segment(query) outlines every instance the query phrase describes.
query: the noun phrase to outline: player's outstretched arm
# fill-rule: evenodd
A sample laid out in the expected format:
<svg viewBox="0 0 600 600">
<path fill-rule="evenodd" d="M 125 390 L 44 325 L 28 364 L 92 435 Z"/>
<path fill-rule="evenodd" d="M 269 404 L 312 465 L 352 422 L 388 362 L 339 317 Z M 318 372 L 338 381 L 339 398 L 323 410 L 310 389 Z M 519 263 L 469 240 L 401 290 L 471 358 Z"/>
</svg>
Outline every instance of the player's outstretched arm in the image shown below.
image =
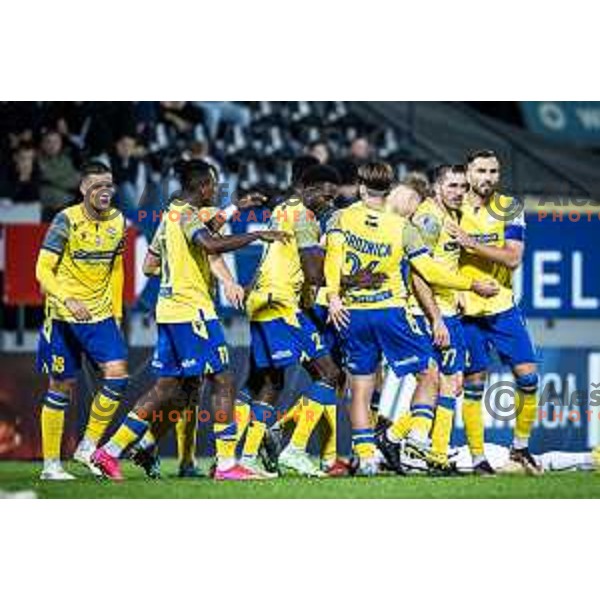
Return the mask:
<svg viewBox="0 0 600 600">
<path fill-rule="evenodd" d="M 411 266 L 415 268 L 427 283 L 438 286 L 456 290 L 471 291 L 483 297 L 492 297 L 498 294 L 499 286 L 494 280 L 473 280 L 462 275 L 449 272 L 439 263 L 430 256 L 424 253 L 410 260 Z"/>
<path fill-rule="evenodd" d="M 258 240 L 269 243 L 278 242 L 287 243 L 290 238 L 290 234 L 282 231 L 266 230 L 237 235 L 221 236 L 212 235 L 205 227 L 197 231 L 193 237 L 193 243 L 202 248 L 208 255 L 219 254 L 235 251 L 244 247 Z"/>
<path fill-rule="evenodd" d="M 429 251 L 418 231 L 414 226 L 409 224 L 404 229 L 403 238 L 404 248 L 410 264 L 423 278 L 429 284 L 456 290 L 472 291 L 483 297 L 491 297 L 497 294 L 499 290 L 498 284 L 494 281 L 473 280 L 457 273 L 449 272 L 445 267 L 430 256 Z"/>
<path fill-rule="evenodd" d="M 235 214 L 239 211 L 252 208 L 256 208 L 264 206 L 269 199 L 265 196 L 257 192 L 251 192 L 239 198 L 235 198 L 231 203 L 216 212 L 214 216 L 206 222 L 206 227 L 213 233 L 218 233 L 222 228 L 231 218 Z"/>
</svg>

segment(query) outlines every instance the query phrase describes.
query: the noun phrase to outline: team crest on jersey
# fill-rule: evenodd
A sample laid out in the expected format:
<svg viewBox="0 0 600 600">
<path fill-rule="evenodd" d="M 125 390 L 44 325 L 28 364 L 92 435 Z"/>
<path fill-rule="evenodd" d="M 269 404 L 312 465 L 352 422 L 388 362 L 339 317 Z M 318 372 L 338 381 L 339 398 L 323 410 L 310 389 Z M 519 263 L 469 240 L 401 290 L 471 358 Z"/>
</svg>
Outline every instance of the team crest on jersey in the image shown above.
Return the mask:
<svg viewBox="0 0 600 600">
<path fill-rule="evenodd" d="M 423 230 L 428 234 L 433 236 L 437 234 L 438 230 L 438 221 L 434 218 L 428 215 L 424 215 L 420 220 L 420 225 Z"/>
</svg>

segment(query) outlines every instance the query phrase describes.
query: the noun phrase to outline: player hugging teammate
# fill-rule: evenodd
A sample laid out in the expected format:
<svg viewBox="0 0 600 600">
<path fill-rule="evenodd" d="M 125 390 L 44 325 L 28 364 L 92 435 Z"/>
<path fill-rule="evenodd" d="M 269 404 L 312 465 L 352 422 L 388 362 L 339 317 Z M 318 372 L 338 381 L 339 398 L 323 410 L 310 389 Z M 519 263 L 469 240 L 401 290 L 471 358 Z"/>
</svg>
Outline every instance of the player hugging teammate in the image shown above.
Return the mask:
<svg viewBox="0 0 600 600">
<path fill-rule="evenodd" d="M 212 385 L 216 456 L 215 479 L 264 479 L 289 472 L 312 477 L 346 473 L 338 458 L 338 414 L 343 397 L 349 394 L 353 460 L 358 475 L 379 474 L 383 461 L 389 470 L 404 474 L 408 465 L 422 464 L 434 475 L 454 474 L 448 454 L 456 401 L 463 394 L 463 416 L 475 474 L 494 474 L 484 452 L 482 400 L 491 347 L 513 369 L 520 402 L 510 464 L 537 474 L 540 469 L 527 447 L 536 412 L 537 378 L 535 352 L 512 294 L 512 272 L 522 260 L 525 225 L 520 210 L 503 217 L 517 202 L 499 193 L 500 165 L 494 152 L 480 152 L 469 157 L 466 166 L 443 166 L 437 170 L 432 194 L 424 198 L 406 186 L 396 184 L 390 165 L 373 162 L 342 178 L 334 168 L 308 164 L 297 168 L 290 193 L 274 208 L 267 231 L 237 236 L 221 236 L 214 218 L 207 223 L 199 211 L 214 207 L 217 177 L 211 165 L 193 160 L 181 170 L 182 189 L 165 213 L 179 218 L 164 217 L 146 258 L 143 272 L 162 278 L 157 310 L 158 340 L 153 363 L 158 379 L 153 389 L 139 399 L 111 438 L 98 446 L 127 386 L 126 350 L 118 325 L 121 309 L 124 219 L 110 207 L 113 183 L 109 171 L 98 166 L 85 172 L 80 186 L 85 201 L 60 213 L 48 232 L 38 263 L 38 277 L 47 297 L 48 317 L 40 337 L 40 366 L 51 378 L 42 413 L 44 479 L 70 479 L 59 463 L 64 413 L 84 353 L 104 376 L 95 404 L 102 407 L 101 420 L 94 410 L 75 458 L 112 479 L 122 479 L 119 458 L 132 452 L 149 475 L 158 475 L 156 443 L 166 432 L 165 420 L 153 421 L 155 414 L 196 405 L 202 380 Z M 214 278 L 222 283 L 232 304 L 247 307 L 252 337 L 250 376 L 236 398 L 225 339 L 214 304 Z M 371 408 L 383 363 L 397 376 L 417 379 L 409 414 L 375 432 Z M 236 283 L 221 256 L 253 242 L 264 242 L 263 256 L 248 294 Z M 290 412 L 276 423 L 276 408 L 287 367 L 302 364 L 312 380 Z M 322 445 L 322 470 L 307 453 L 308 441 L 321 421 L 329 432 Z M 294 430 L 282 454 L 274 440 L 287 424 Z M 343 189 L 344 202 L 336 202 Z"/>
</svg>

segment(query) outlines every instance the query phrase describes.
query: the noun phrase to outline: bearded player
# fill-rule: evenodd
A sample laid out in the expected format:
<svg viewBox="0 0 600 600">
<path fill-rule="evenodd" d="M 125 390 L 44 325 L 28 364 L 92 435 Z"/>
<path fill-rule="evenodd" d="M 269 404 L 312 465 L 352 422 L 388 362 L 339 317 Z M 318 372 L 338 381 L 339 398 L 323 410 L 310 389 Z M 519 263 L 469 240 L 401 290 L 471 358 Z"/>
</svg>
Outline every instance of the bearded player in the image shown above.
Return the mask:
<svg viewBox="0 0 600 600">
<path fill-rule="evenodd" d="M 465 401 L 473 404 L 474 408 L 465 425 L 469 445 L 475 467 L 485 461 L 484 448 L 484 428 L 481 404 L 485 388 L 486 374 L 491 362 L 489 349 L 494 348 L 503 363 L 510 367 L 515 377 L 517 414 L 513 440 L 510 452 L 510 469 L 519 468 L 532 475 L 540 474 L 543 470 L 529 450 L 529 441 L 536 417 L 539 380 L 536 355 L 522 312 L 516 305 L 513 293 L 513 272 L 522 262 L 524 249 L 525 223 L 522 206 L 518 199 L 499 193 L 501 169 L 500 160 L 494 151 L 484 150 L 472 153 L 467 159 L 467 175 L 471 190 L 464 199 L 460 226 L 450 223 L 448 228 L 463 249 L 460 272 L 469 277 L 488 277 L 496 281 L 500 288 L 498 295 L 492 298 L 481 298 L 471 293 L 464 294 L 463 323 L 468 357 L 465 373 Z"/>
</svg>

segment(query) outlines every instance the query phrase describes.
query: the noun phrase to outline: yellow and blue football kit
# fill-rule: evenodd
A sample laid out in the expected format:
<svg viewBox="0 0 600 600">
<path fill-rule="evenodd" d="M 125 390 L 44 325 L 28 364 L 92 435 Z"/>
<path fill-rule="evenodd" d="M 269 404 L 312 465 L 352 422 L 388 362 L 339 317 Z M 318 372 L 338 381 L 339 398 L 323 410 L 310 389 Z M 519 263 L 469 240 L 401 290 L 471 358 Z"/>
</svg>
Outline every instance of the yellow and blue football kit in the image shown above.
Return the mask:
<svg viewBox="0 0 600 600">
<path fill-rule="evenodd" d="M 156 375 L 161 378 L 193 379 L 229 370 L 229 353 L 222 327 L 218 319 L 213 299 L 215 291 L 207 253 L 198 243 L 199 236 L 211 235 L 205 224 L 211 213 L 210 209 L 196 207 L 180 199 L 174 199 L 165 212 L 148 251 L 160 261 L 161 278 L 156 313 L 158 337 L 152 363 Z M 149 446 L 155 441 L 149 430 L 150 422 L 134 411 L 129 413 L 120 427 L 104 447 L 109 455 L 117 457 L 138 440 L 146 438 Z M 214 422 L 213 429 L 218 460 L 235 461 L 236 422 Z M 192 433 L 187 457 L 192 463 L 195 428 L 190 427 L 188 431 Z M 187 437 L 184 430 L 179 430 L 180 441 Z"/>
<path fill-rule="evenodd" d="M 512 367 L 519 364 L 537 362 L 536 353 L 527 329 L 524 317 L 520 309 L 516 306 L 513 293 L 512 270 L 507 267 L 465 250 L 461 255 L 460 266 L 461 273 L 469 277 L 480 279 L 492 279 L 499 284 L 500 290 L 496 296 L 489 298 L 482 298 L 470 292 L 464 293 L 463 324 L 468 351 L 466 373 L 486 371 L 491 362 L 490 353 L 491 347 L 495 348 L 502 361 Z M 503 220 L 494 215 L 502 214 L 513 199 L 499 194 L 494 194 L 489 202 L 491 208 L 475 205 L 471 197 L 467 196 L 463 203 L 461 227 L 479 243 L 487 246 L 502 247 L 506 241 L 513 240 L 523 242 L 525 237 L 525 221 L 523 213 L 509 220 Z"/>
<path fill-rule="evenodd" d="M 111 212 L 111 218 L 95 220 L 88 215 L 82 203 L 64 209 L 55 217 L 48 230 L 38 257 L 36 275 L 46 296 L 46 317 L 40 333 L 37 358 L 38 369 L 57 381 L 72 380 L 81 368 L 83 353 L 97 366 L 127 359 L 127 349 L 116 319 L 122 317 L 123 259 L 125 219 L 118 211 Z M 100 440 L 126 391 L 128 377 L 106 378 L 102 382 L 91 409 L 84 437 L 89 446 L 94 446 Z M 64 423 L 64 413 L 69 403 L 69 394 L 49 389 L 44 399 L 41 413 L 42 449 L 45 462 L 59 460 Z M 76 299 L 84 304 L 91 316 L 90 321 L 78 322 L 65 304 L 66 299 Z"/>
<path fill-rule="evenodd" d="M 308 360 L 313 360 L 328 353 L 314 324 L 301 310 L 300 301 L 304 280 L 300 257 L 300 252 L 320 251 L 320 226 L 312 211 L 308 210 L 299 198 L 290 198 L 275 208 L 270 221 L 271 228 L 289 233 L 292 237 L 287 243 L 273 242 L 266 247 L 247 301 L 247 308 L 251 331 L 251 353 L 254 364 L 259 368 L 283 368 Z"/>
<path fill-rule="evenodd" d="M 379 290 L 348 290 L 341 297 L 350 314 L 350 323 L 343 336 L 346 365 L 352 375 L 374 374 L 384 354 L 389 365 L 399 377 L 425 370 L 434 356 L 430 340 L 406 314 L 407 292 L 401 270 L 401 264 L 404 257 L 428 280 L 457 289 L 469 289 L 472 283 L 470 279 L 453 273 L 449 273 L 429 255 L 429 249 L 414 226 L 400 216 L 359 203 L 340 212 L 337 228 L 329 231 L 325 265 L 326 285 L 329 293 L 339 294 L 342 275 L 351 275 L 362 269 L 385 274 L 387 278 Z"/>
<path fill-rule="evenodd" d="M 458 222 L 459 215 L 445 208 L 433 199 L 426 199 L 420 204 L 412 218 L 412 222 L 417 228 L 435 260 L 439 261 L 450 273 L 458 273 L 461 248 L 445 228 L 448 221 Z M 434 299 L 449 334 L 449 344 L 444 348 L 434 348 L 440 371 L 443 376 L 452 376 L 463 372 L 465 363 L 466 349 L 462 325 L 458 314 L 458 293 L 453 289 L 435 286 L 431 287 Z M 431 458 L 445 466 L 447 462 L 447 454 L 453 427 L 457 398 L 455 393 L 449 393 L 449 387 L 445 386 L 437 399 L 434 423 L 431 433 Z M 432 335 L 430 323 L 418 304 L 412 309 L 420 328 Z"/>
<path fill-rule="evenodd" d="M 430 250 L 432 257 L 451 273 L 459 274 L 460 247 L 445 229 L 445 225 L 448 219 L 458 223 L 458 215 L 453 215 L 443 208 L 434 199 L 426 199 L 418 207 L 412 218 L 413 223 L 420 233 L 423 240 Z M 434 348 L 435 354 L 441 372 L 447 376 L 464 371 L 466 350 L 464 336 L 458 312 L 458 292 L 452 289 L 434 285 L 431 287 L 435 302 L 439 309 L 443 320 L 449 332 L 450 342 L 447 348 L 442 349 Z M 418 304 L 411 309 L 420 329 L 426 331 L 431 337 L 431 327 L 421 308 Z"/>
<path fill-rule="evenodd" d="M 514 301 L 512 269 L 464 249 L 461 258 L 460 268 L 462 273 L 469 277 L 493 279 L 500 285 L 500 292 L 492 298 L 480 298 L 471 293 L 464 294 L 463 327 L 467 349 L 466 374 L 486 372 L 491 363 L 491 350 L 495 349 L 503 363 L 512 366 L 537 362 L 536 352 L 528 332 L 524 316 Z M 478 205 L 470 194 L 463 200 L 461 227 L 479 243 L 488 246 L 503 247 L 506 241 L 513 240 L 523 242 L 525 238 L 525 223 L 524 212 L 512 209 L 520 203 L 511 197 L 495 193 L 484 206 Z M 484 391 L 484 384 L 467 380 L 464 387 L 465 405 L 465 428 L 471 452 L 474 456 L 483 457 L 484 429 L 480 406 Z M 523 407 L 518 414 L 515 430 L 515 440 L 525 447 L 535 420 L 539 378 L 536 372 L 516 377 L 515 383 L 521 394 Z M 516 215 L 510 218 L 500 218 L 511 213 Z"/>
<path fill-rule="evenodd" d="M 210 235 L 205 225 L 201 210 L 178 200 L 171 203 L 163 218 L 148 251 L 161 259 L 161 280 L 156 312 L 158 339 L 152 363 L 155 373 L 161 377 L 192 377 L 221 372 L 229 368 L 229 354 L 222 327 L 218 319 L 213 300 L 214 284 L 206 252 L 196 242 L 197 236 Z"/>
<path fill-rule="evenodd" d="M 46 297 L 45 303 L 46 317 L 40 333 L 37 362 L 39 370 L 58 380 L 72 379 L 81 368 L 81 359 L 84 352 L 95 365 L 127 359 L 127 352 L 124 340 L 116 321 L 122 313 L 123 262 L 122 255 L 124 247 L 125 223 L 124 217 L 117 211 L 108 220 L 93 220 L 88 216 L 82 203 L 63 210 L 54 219 L 45 237 L 36 267 L 37 275 Z M 88 322 L 79 322 L 64 304 L 69 297 L 83 302 L 92 316 Z"/>
<path fill-rule="evenodd" d="M 304 277 L 301 261 L 301 253 L 323 253 L 320 245 L 321 227 L 314 213 L 308 209 L 299 197 L 290 197 L 275 208 L 270 219 L 270 227 L 291 234 L 287 243 L 275 242 L 266 247 L 247 301 L 247 305 L 251 334 L 251 363 L 253 370 L 272 369 L 281 370 L 296 364 L 313 361 L 325 356 L 329 353 L 315 324 L 301 309 L 301 300 L 304 284 Z M 304 398 L 290 443 L 297 449 L 305 449 L 311 434 L 324 412 L 334 415 L 336 402 L 335 388 L 328 383 L 316 380 L 300 395 Z M 242 453 L 246 460 L 255 459 L 266 429 L 275 422 L 275 412 L 255 402 L 252 408 L 252 418 Z"/>
<path fill-rule="evenodd" d="M 327 293 L 340 296 L 350 315 L 349 324 L 344 330 L 343 339 L 346 366 L 352 375 L 375 375 L 384 355 L 393 372 L 400 377 L 410 373 L 417 374 L 426 370 L 435 359 L 431 341 L 418 327 L 406 309 L 408 296 L 402 269 L 403 258 L 428 281 L 458 289 L 469 289 L 473 283 L 470 279 L 448 272 L 430 256 L 428 248 L 416 228 L 405 219 L 382 208 L 378 209 L 363 203 L 358 203 L 340 212 L 337 227 L 328 232 L 325 272 Z M 387 277 L 379 290 L 360 289 L 340 291 L 341 276 L 353 274 L 362 269 L 383 274 Z M 373 429 L 354 429 L 352 433 L 354 449 L 361 460 L 372 459 L 375 450 Z M 432 406 L 418 403 L 411 407 L 411 431 L 428 433 L 433 419 Z"/>
</svg>

